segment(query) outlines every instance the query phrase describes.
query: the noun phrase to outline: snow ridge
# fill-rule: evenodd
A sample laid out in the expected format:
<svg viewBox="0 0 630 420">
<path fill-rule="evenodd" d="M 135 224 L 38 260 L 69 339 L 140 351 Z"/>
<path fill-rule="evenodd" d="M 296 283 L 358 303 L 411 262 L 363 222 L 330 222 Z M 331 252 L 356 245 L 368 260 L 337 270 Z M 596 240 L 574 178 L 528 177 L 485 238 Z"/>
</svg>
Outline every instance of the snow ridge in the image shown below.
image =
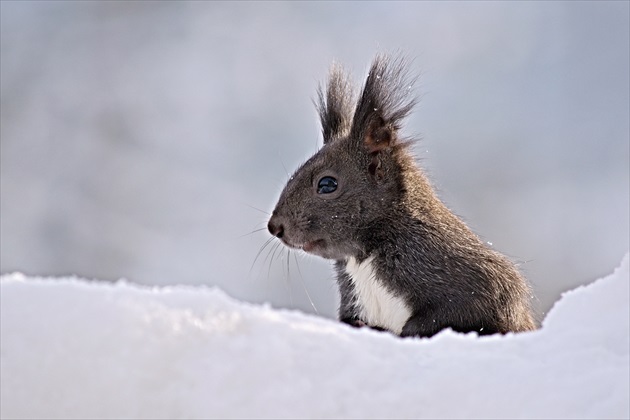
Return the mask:
<svg viewBox="0 0 630 420">
<path fill-rule="evenodd" d="M 242 417 L 375 418 L 629 418 L 630 412 L 629 255 L 612 275 L 565 294 L 549 313 L 540 330 L 527 333 L 482 337 L 445 331 L 430 339 L 403 339 L 367 329 L 353 329 L 335 322 L 300 313 L 238 302 L 217 289 L 201 287 L 142 287 L 123 282 L 109 284 L 72 278 L 29 278 L 17 273 L 1 277 L 0 414 L 2 418 L 230 418 Z"/>
</svg>

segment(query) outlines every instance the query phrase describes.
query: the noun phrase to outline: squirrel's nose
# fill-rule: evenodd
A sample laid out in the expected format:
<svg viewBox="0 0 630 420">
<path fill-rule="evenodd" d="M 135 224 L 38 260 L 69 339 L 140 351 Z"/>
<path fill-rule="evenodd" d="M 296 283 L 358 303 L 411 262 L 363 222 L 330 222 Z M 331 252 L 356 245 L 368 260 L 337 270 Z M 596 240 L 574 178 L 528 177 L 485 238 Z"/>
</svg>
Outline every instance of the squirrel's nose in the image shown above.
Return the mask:
<svg viewBox="0 0 630 420">
<path fill-rule="evenodd" d="M 284 234 L 284 228 L 282 224 L 274 220 L 273 216 L 268 223 L 268 229 L 270 233 L 274 236 L 281 239 Z"/>
</svg>

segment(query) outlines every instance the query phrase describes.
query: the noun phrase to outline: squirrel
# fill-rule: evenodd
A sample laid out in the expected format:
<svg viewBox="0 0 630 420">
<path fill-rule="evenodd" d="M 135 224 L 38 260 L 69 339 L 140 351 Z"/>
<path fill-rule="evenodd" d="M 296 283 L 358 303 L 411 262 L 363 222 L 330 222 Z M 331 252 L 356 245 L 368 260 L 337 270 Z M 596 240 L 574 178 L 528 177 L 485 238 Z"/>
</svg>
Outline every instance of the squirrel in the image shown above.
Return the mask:
<svg viewBox="0 0 630 420">
<path fill-rule="evenodd" d="M 340 294 L 339 321 L 357 327 L 366 326 L 403 336 L 430 337 L 447 328 L 463 333 L 472 332 L 482 335 L 535 330 L 536 325 L 529 302 L 531 291 L 526 281 L 512 262 L 486 244 L 440 201 L 422 170 L 418 167 L 410 150 L 412 139 L 403 137 L 400 132 L 402 122 L 411 112 L 417 101 L 411 90 L 413 81 L 405 57 L 379 54 L 373 60 L 366 80 L 357 99 L 350 78 L 339 65 L 332 64 L 326 90 L 318 86 L 316 104 L 322 126 L 323 146 L 290 177 L 268 222 L 268 231 L 289 247 L 334 261 Z"/>
</svg>

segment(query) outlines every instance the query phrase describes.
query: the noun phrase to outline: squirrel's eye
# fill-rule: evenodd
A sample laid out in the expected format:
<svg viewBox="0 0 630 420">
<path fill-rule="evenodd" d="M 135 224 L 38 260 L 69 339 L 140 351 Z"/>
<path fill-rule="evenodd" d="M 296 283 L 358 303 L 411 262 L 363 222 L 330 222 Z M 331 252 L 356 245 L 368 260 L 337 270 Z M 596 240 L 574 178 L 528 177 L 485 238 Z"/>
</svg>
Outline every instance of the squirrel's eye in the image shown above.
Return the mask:
<svg viewBox="0 0 630 420">
<path fill-rule="evenodd" d="M 317 194 L 328 194 L 334 192 L 337 188 L 338 183 L 335 178 L 329 176 L 325 176 L 319 180 L 317 188 Z"/>
</svg>

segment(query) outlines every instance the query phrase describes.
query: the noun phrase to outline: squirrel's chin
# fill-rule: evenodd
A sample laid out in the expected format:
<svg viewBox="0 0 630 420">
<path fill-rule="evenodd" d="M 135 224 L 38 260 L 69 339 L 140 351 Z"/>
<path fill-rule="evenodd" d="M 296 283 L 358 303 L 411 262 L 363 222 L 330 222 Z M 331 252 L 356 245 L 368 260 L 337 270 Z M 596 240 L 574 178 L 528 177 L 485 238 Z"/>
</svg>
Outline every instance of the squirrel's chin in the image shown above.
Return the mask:
<svg viewBox="0 0 630 420">
<path fill-rule="evenodd" d="M 303 244 L 301 248 L 304 251 L 310 254 L 318 256 L 323 258 L 330 259 L 336 259 L 336 257 L 332 254 L 331 250 L 327 245 L 326 241 L 323 238 L 318 240 L 310 241 Z"/>
</svg>

